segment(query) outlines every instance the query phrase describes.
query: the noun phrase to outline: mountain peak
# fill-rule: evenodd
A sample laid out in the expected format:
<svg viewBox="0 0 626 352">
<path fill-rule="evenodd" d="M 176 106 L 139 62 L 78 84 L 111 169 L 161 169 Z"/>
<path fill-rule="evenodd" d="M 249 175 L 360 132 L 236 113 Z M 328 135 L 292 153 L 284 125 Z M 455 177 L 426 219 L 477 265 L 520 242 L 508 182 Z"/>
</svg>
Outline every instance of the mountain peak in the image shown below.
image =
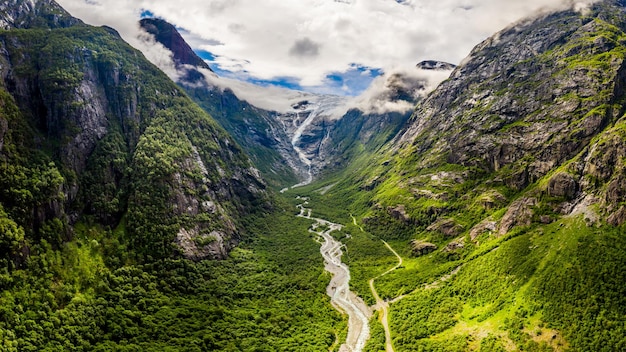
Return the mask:
<svg viewBox="0 0 626 352">
<path fill-rule="evenodd" d="M 145 18 L 140 21 L 140 26 L 148 33 L 154 35 L 156 41 L 160 43 L 172 52 L 174 61 L 177 68 L 183 65 L 190 65 L 199 68 L 206 69 L 212 71 L 208 64 L 194 52 L 177 30 L 173 25 L 164 20 L 156 18 Z"/>
<path fill-rule="evenodd" d="M 27 28 L 62 28 L 69 27 L 84 23 L 78 19 L 73 17 L 58 4 L 53 0 L 5 0 L 0 5 L 0 28 L 6 30 L 14 28 L 20 29 Z"/>
<path fill-rule="evenodd" d="M 417 64 L 416 67 L 420 69 L 426 70 L 430 70 L 445 71 L 452 70 L 456 68 L 456 65 L 449 63 L 440 61 L 432 60 L 426 60 Z"/>
</svg>

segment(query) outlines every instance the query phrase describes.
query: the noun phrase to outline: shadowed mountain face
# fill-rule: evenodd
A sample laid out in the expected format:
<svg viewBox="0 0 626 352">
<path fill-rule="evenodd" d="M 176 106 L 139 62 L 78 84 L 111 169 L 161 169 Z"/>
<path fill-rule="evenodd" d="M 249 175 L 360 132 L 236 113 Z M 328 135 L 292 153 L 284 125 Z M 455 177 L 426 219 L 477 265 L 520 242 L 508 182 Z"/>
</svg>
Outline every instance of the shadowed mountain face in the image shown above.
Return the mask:
<svg viewBox="0 0 626 352">
<path fill-rule="evenodd" d="M 204 75 L 197 70 L 202 69 L 212 71 L 208 64 L 194 53 L 190 46 L 186 42 L 175 27 L 163 20 L 154 18 L 147 18 L 140 21 L 140 26 L 148 33 L 154 36 L 155 41 L 161 44 L 173 53 L 174 64 L 177 70 L 183 73 L 180 79 L 189 84 L 194 84 L 204 80 Z"/>
<path fill-rule="evenodd" d="M 1 20 L 9 30 L 0 32 L 0 99 L 3 112 L 0 116 L 0 158 L 4 161 L 0 169 L 0 202 L 3 216 L 24 230 L 24 241 L 6 254 L 16 256 L 16 250 L 41 238 L 56 245 L 72 237 L 74 224 L 88 221 L 105 226 L 122 226 L 127 229 L 126 236 L 144 258 L 168 257 L 178 252 L 191 259 L 223 258 L 241 236 L 240 217 L 260 209 L 266 200 L 264 183 L 241 149 L 210 117 L 185 96 L 181 90 L 137 51 L 129 46 L 111 29 L 90 27 L 73 18 L 52 1 L 19 1 L 3 5 Z"/>
<path fill-rule="evenodd" d="M 185 41 L 176 28 L 167 22 L 163 20 L 155 18 L 148 18 L 140 20 L 140 26 L 149 33 L 154 35 L 156 41 L 162 44 L 173 53 L 174 60 L 177 65 L 189 65 L 204 69 L 211 70 L 208 64 L 194 53 L 190 46 Z"/>
</svg>

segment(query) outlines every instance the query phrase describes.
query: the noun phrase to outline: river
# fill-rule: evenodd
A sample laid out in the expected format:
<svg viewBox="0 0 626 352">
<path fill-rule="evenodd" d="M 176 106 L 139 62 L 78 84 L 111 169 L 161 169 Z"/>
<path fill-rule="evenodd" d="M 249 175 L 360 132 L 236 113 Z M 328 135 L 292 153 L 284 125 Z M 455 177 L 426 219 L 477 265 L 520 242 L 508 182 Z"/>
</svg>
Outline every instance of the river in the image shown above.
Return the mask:
<svg viewBox="0 0 626 352">
<path fill-rule="evenodd" d="M 362 299 L 349 289 L 350 273 L 349 267 L 341 261 L 343 244 L 332 237 L 331 232 L 342 230 L 342 225 L 311 216 L 311 209 L 304 207 L 309 203 L 307 198 L 299 198 L 304 202 L 298 206 L 300 212 L 298 216 L 315 221 L 309 231 L 318 235 L 318 241 L 321 245 L 320 252 L 325 262 L 325 269 L 333 276 L 327 288 L 327 293 L 331 298 L 331 302 L 337 310 L 348 315 L 348 335 L 346 340 L 341 346 L 339 351 L 361 352 L 369 338 L 370 331 L 369 322 L 372 312 Z"/>
</svg>

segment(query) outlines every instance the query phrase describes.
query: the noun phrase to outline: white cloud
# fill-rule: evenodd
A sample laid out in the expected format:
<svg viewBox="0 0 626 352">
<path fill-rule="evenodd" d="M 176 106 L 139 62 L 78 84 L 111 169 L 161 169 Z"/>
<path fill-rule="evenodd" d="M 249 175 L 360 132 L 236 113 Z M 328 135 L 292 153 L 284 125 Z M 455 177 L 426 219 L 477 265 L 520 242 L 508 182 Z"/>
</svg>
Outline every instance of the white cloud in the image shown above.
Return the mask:
<svg viewBox="0 0 626 352">
<path fill-rule="evenodd" d="M 579 8 L 592 1 L 547 0 L 407 0 L 399 2 L 391 0 L 188 0 L 183 2 L 168 0 L 56 0 L 74 15 L 91 24 L 98 25 L 106 24 L 117 29 L 130 44 L 139 47 L 137 22 L 142 10 L 147 10 L 188 31 L 195 49 L 204 49 L 218 56 L 216 62 L 223 69 L 261 79 L 270 80 L 277 77 L 294 77 L 304 86 L 314 87 L 324 85 L 326 75 L 335 72 L 345 72 L 356 64 L 366 67 L 388 69 L 392 67 L 413 65 L 421 60 L 432 59 L 459 63 L 477 43 L 509 24 L 536 11 L 570 7 Z M 155 60 L 154 52 L 149 57 Z"/>
<path fill-rule="evenodd" d="M 381 114 L 387 112 L 397 112 L 404 113 L 413 109 L 417 100 L 424 97 L 438 86 L 442 82 L 449 77 L 452 70 L 426 70 L 414 67 L 408 67 L 406 68 L 394 68 L 389 70 L 383 75 L 376 78 L 368 88 L 361 94 L 350 101 L 350 106 L 357 108 L 365 113 L 372 113 Z M 410 95 L 412 99 L 408 100 L 397 97 L 398 93 Z"/>
</svg>

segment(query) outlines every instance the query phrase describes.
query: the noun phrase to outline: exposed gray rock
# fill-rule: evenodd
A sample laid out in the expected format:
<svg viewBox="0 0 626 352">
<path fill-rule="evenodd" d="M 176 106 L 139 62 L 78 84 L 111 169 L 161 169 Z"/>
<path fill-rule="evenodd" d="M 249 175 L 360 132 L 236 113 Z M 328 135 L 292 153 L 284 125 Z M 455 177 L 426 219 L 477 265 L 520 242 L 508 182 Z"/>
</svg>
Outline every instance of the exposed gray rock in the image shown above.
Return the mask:
<svg viewBox="0 0 626 352">
<path fill-rule="evenodd" d="M 622 99 L 626 78 L 626 71 L 621 55 L 614 51 L 615 45 L 599 39 L 598 33 L 608 30 L 619 31 L 607 24 L 566 11 L 533 19 L 508 28 L 477 46 L 468 57 L 439 88 L 419 104 L 407 128 L 397 140 L 396 147 L 400 149 L 409 147 L 420 155 L 429 155 L 425 161 L 441 159 L 448 163 L 480 168 L 499 178 L 511 189 L 519 191 L 544 176 L 556 166 L 574 157 L 610 122 L 621 116 L 619 111 L 609 108 L 614 100 Z M 584 60 L 604 52 L 615 54 L 605 67 L 584 64 Z M 569 64 L 578 57 L 582 60 L 580 65 Z"/>
<path fill-rule="evenodd" d="M 626 221 L 626 207 L 622 206 L 619 209 L 609 216 L 607 222 L 612 225 L 615 226 L 619 226 L 625 223 Z"/>
<path fill-rule="evenodd" d="M 440 233 L 447 237 L 453 237 L 459 235 L 463 231 L 463 227 L 455 222 L 454 219 L 441 219 L 427 227 L 427 231 L 435 231 Z"/>
<path fill-rule="evenodd" d="M 465 242 L 464 238 L 459 238 L 449 243 L 444 249 L 444 251 L 450 253 L 450 252 L 454 252 L 464 248 L 465 246 Z"/>
<path fill-rule="evenodd" d="M 5 0 L 0 3 L 0 29 L 6 29 L 18 28 L 47 27 L 52 28 L 67 27 L 82 23 L 83 22 L 69 15 L 62 7 L 52 0 Z"/>
<path fill-rule="evenodd" d="M 415 240 L 411 241 L 411 248 L 413 255 L 418 256 L 422 256 L 430 253 L 436 250 L 437 246 L 434 244 L 427 242 L 419 240 Z"/>
<path fill-rule="evenodd" d="M 407 214 L 406 210 L 405 205 L 401 204 L 394 207 L 388 207 L 387 210 L 390 216 L 391 216 L 397 220 L 401 220 L 405 223 L 409 223 L 411 220 L 410 216 Z"/>
<path fill-rule="evenodd" d="M 10 141 L 25 149 L 41 149 L 50 159 L 48 170 L 59 170 L 59 176 L 52 174 L 55 187 L 38 196 L 28 213 L 34 230 L 50 219 L 60 219 L 70 233 L 72 224 L 88 213 L 99 225 L 115 227 L 126 214 L 128 239 L 146 259 L 170 255 L 175 241 L 190 259 L 221 258 L 241 239 L 241 217 L 270 207 L 265 184 L 239 146 L 206 114 L 202 113 L 166 75 L 148 62 L 140 52 L 130 47 L 112 29 L 90 27 L 73 18 L 51 0 L 10 0 L 0 3 L 0 25 L 10 29 L 0 34 L 0 89 L 11 96 L 19 109 L 16 126 L 28 126 L 25 132 Z M 0 116 L 0 149 L 6 149 L 7 120 Z"/>
<path fill-rule="evenodd" d="M 416 67 L 425 70 L 440 70 L 445 71 L 452 70 L 456 68 L 456 65 L 449 63 L 440 61 L 430 60 L 426 60 L 417 64 Z"/>
<path fill-rule="evenodd" d="M 196 261 L 207 259 L 225 259 L 228 254 L 228 250 L 232 249 L 232 244 L 229 244 L 229 236 L 219 231 L 214 231 L 208 234 L 200 234 L 198 229 L 196 228 L 189 230 L 181 228 L 176 237 L 176 244 L 185 258 Z"/>
<path fill-rule="evenodd" d="M 514 226 L 526 226 L 531 224 L 533 213 L 532 207 L 537 204 L 537 199 L 532 197 L 523 197 L 513 202 L 509 207 L 507 211 L 501 220 L 499 225 L 498 232 L 499 235 L 504 235 L 510 231 Z"/>
<path fill-rule="evenodd" d="M 559 172 L 550 179 L 547 190 L 549 196 L 558 197 L 563 197 L 568 200 L 573 199 L 576 195 L 579 188 L 578 183 L 570 173 Z"/>
<path fill-rule="evenodd" d="M 493 221 L 490 219 L 486 219 L 474 226 L 470 231 L 470 237 L 473 242 L 478 236 L 479 236 L 485 233 L 489 233 L 490 234 L 494 233 L 497 229 L 497 222 Z"/>
<path fill-rule="evenodd" d="M 615 177 L 607 186 L 606 195 L 605 199 L 607 203 L 612 204 L 617 204 L 625 200 L 626 200 L 626 177 L 621 173 Z"/>
</svg>

